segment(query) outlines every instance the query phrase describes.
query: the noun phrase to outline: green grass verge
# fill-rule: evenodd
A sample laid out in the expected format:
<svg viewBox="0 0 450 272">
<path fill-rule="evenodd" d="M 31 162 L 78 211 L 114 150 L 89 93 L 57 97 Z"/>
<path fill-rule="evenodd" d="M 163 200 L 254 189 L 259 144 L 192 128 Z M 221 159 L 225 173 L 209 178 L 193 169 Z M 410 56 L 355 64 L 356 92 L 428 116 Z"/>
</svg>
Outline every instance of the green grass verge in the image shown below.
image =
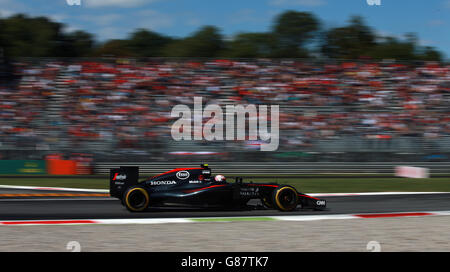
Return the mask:
<svg viewBox="0 0 450 272">
<path fill-rule="evenodd" d="M 367 192 L 390 192 L 401 191 L 420 192 L 418 191 L 429 192 L 435 191 L 442 192 L 450 192 L 450 178 L 415 179 L 399 178 L 322 178 L 286 179 L 280 178 L 276 179 L 262 178 L 255 178 L 251 181 L 258 182 L 275 182 L 294 186 L 300 191 L 306 193 L 312 193 Z M 57 187 L 82 188 L 95 189 L 108 189 L 109 181 L 105 178 L 101 179 L 95 178 L 90 179 L 70 178 L 51 178 L 47 179 L 35 178 L 0 178 L 0 184 L 7 185 L 30 186 Z M 247 182 L 251 179 L 243 179 Z"/>
</svg>

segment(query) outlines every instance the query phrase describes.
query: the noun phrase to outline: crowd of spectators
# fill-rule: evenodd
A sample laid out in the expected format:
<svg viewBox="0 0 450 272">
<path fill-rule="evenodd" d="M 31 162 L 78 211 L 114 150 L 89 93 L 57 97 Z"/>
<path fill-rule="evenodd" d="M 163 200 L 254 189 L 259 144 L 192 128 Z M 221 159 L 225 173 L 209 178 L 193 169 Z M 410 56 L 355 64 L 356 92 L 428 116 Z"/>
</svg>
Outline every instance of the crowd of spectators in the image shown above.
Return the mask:
<svg viewBox="0 0 450 272">
<path fill-rule="evenodd" d="M 210 103 L 222 105 L 233 104 L 280 105 L 280 150 L 301 150 L 319 145 L 321 140 L 334 139 L 350 136 L 368 139 L 390 139 L 399 137 L 438 138 L 450 135 L 450 65 L 436 63 L 402 64 L 392 62 L 348 61 L 336 63 L 321 63 L 299 60 L 161 60 L 153 59 L 139 62 L 124 59 L 111 61 L 62 61 L 16 62 L 16 71 L 22 78 L 13 86 L 0 86 L 0 145 L 22 147 L 32 144 L 51 149 L 55 145 L 63 143 L 68 148 L 81 148 L 104 144 L 106 148 L 123 149 L 148 149 L 167 148 L 178 146 L 171 138 L 170 128 L 174 120 L 170 115 L 172 108 L 178 104 L 193 105 L 193 97 L 202 97 L 204 105 Z M 217 145 L 240 149 L 251 146 L 248 141 Z M 199 143 L 206 148 L 216 144 L 203 142 Z"/>
<path fill-rule="evenodd" d="M 31 148 L 40 148 L 41 144 L 45 144 L 43 139 L 47 136 L 46 129 L 49 125 L 45 119 L 47 101 L 55 90 L 56 79 L 60 70 L 60 67 L 51 63 L 45 64 L 41 64 L 34 66 L 27 63 L 22 63 L 17 68 L 20 75 L 20 81 L 14 84 L 10 82 L 3 82 L 0 85 L 0 148 L 18 147 Z"/>
</svg>

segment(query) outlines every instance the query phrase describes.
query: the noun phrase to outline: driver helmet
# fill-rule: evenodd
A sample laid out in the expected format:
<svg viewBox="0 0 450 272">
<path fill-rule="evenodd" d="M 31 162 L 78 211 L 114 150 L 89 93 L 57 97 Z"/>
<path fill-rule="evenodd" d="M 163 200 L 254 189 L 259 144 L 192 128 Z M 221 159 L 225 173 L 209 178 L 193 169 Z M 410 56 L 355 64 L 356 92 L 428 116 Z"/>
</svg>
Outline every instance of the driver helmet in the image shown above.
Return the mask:
<svg viewBox="0 0 450 272">
<path fill-rule="evenodd" d="M 221 175 L 216 175 L 214 178 L 215 181 L 218 182 L 225 182 L 226 180 L 225 176 Z"/>
</svg>

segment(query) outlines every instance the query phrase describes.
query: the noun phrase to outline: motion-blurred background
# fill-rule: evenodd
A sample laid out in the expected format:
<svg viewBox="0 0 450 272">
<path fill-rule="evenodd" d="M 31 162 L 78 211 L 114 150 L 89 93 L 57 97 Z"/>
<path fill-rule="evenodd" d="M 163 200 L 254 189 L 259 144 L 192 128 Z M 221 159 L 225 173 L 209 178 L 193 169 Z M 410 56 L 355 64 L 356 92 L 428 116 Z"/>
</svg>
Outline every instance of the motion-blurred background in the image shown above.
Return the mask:
<svg viewBox="0 0 450 272">
<path fill-rule="evenodd" d="M 240 32 L 234 35 L 224 35 L 219 27 L 208 25 L 202 26 L 187 36 L 179 37 L 143 28 L 130 30 L 125 38 L 100 40 L 88 30 L 73 30 L 54 18 L 22 14 L 9 14 L 0 18 L 0 160 L 20 160 L 19 173 L 43 173 L 39 161 L 47 159 L 84 161 L 89 166 L 76 171 L 81 174 L 94 173 L 98 162 L 264 162 L 345 163 L 353 163 L 352 172 L 365 170 L 354 163 L 384 163 L 389 166 L 404 162 L 446 166 L 450 165 L 450 66 L 445 52 L 421 42 L 414 28 L 404 27 L 403 35 L 390 35 L 370 26 L 362 16 L 352 16 L 344 22 L 331 26 L 314 13 L 296 9 L 281 12 L 273 16 L 270 27 L 264 32 Z M 175 119 L 170 117 L 172 106 L 179 104 L 192 105 L 194 96 L 202 96 L 204 104 L 260 104 L 280 105 L 280 144 L 277 152 L 261 152 L 256 141 L 174 141 L 169 131 Z M 244 22 L 240 29 L 246 31 Z"/>
</svg>

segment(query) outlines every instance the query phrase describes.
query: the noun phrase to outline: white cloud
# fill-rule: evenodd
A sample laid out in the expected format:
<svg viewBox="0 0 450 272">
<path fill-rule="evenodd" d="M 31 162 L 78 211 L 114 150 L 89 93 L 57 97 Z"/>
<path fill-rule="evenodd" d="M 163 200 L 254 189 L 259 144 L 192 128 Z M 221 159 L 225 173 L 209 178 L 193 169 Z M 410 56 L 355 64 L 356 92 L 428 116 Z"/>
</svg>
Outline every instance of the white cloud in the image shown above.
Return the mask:
<svg viewBox="0 0 450 272">
<path fill-rule="evenodd" d="M 293 6 L 309 6 L 307 7 L 321 6 L 326 4 L 326 1 L 324 0 L 269 0 L 269 5 L 276 6 L 288 6 L 286 5 Z"/>
<path fill-rule="evenodd" d="M 402 34 L 396 34 L 389 31 L 381 30 L 375 30 L 375 33 L 378 38 L 385 38 L 390 37 L 398 39 L 403 39 L 404 37 L 404 35 Z"/>
<path fill-rule="evenodd" d="M 0 0 L 0 17 L 8 17 L 15 14 L 20 13 L 27 13 L 27 7 L 21 3 L 17 1 L 11 0 Z"/>
<path fill-rule="evenodd" d="M 182 11 L 178 11 L 170 15 L 173 17 L 172 21 L 176 21 L 177 23 L 182 24 L 193 27 L 197 27 L 200 26 L 205 23 L 202 19 L 201 15 L 195 12 L 188 10 L 184 10 Z"/>
<path fill-rule="evenodd" d="M 159 29 L 173 26 L 175 22 L 175 20 L 172 16 L 168 14 L 164 14 L 157 11 L 148 9 L 149 10 L 143 10 L 138 13 L 139 17 L 139 21 L 136 27 L 149 29 L 153 30 L 157 30 Z"/>
<path fill-rule="evenodd" d="M 122 17 L 122 15 L 120 14 L 116 14 L 112 13 L 114 14 L 105 14 L 93 16 L 87 15 L 80 16 L 80 20 L 81 19 L 85 21 L 93 23 L 100 26 L 105 26 L 113 24 L 114 22 L 118 22 Z"/>
<path fill-rule="evenodd" d="M 72 25 L 64 25 L 64 26 L 62 30 L 65 34 L 73 32 L 78 31 L 86 31 L 82 29 L 84 28 L 75 25 L 71 24 Z"/>
<path fill-rule="evenodd" d="M 441 26 L 445 24 L 445 21 L 443 20 L 436 19 L 432 20 L 428 22 L 428 26 L 436 27 L 437 26 Z"/>
<path fill-rule="evenodd" d="M 261 14 L 258 14 L 255 10 L 249 9 L 241 9 L 236 12 L 230 15 L 228 19 L 231 24 L 242 24 L 247 23 L 245 24 L 252 23 L 260 23 L 264 22 L 267 18 L 265 16 L 261 16 Z"/>
<path fill-rule="evenodd" d="M 64 14 L 49 14 L 47 15 L 43 15 L 51 19 L 52 21 L 57 22 L 62 22 L 62 21 L 67 19 L 70 17 Z"/>
<path fill-rule="evenodd" d="M 199 18 L 195 17 L 191 18 L 190 18 L 186 20 L 186 24 L 190 26 L 199 26 L 203 23 L 202 22 Z"/>
<path fill-rule="evenodd" d="M 0 18 L 4 18 L 9 17 L 13 15 L 21 13 L 26 15 L 30 17 L 41 17 L 41 16 L 49 18 L 51 21 L 56 22 L 61 22 L 69 18 L 69 16 L 65 14 L 56 14 L 40 13 L 33 11 L 14 10 L 0 8 Z M 0 3 L 1 5 L 1 0 Z"/>
<path fill-rule="evenodd" d="M 100 41 L 104 41 L 112 39 L 121 39 L 125 36 L 125 32 L 126 33 L 124 29 L 117 27 L 103 27 L 105 28 L 101 28 L 97 31 L 96 32 L 96 37 L 97 35 Z"/>
<path fill-rule="evenodd" d="M 86 3 L 86 6 L 94 8 L 105 7 L 125 7 L 123 8 L 132 7 L 136 7 L 158 1 L 159 0 L 85 0 L 81 3 Z"/>
<path fill-rule="evenodd" d="M 14 14 L 16 12 L 14 12 L 10 10 L 4 9 L 0 9 L 0 18 L 4 17 L 8 17 Z"/>
<path fill-rule="evenodd" d="M 424 39 L 419 39 L 419 42 L 418 40 L 419 45 L 424 46 L 434 46 L 438 43 L 434 42 L 436 41 Z"/>
</svg>

